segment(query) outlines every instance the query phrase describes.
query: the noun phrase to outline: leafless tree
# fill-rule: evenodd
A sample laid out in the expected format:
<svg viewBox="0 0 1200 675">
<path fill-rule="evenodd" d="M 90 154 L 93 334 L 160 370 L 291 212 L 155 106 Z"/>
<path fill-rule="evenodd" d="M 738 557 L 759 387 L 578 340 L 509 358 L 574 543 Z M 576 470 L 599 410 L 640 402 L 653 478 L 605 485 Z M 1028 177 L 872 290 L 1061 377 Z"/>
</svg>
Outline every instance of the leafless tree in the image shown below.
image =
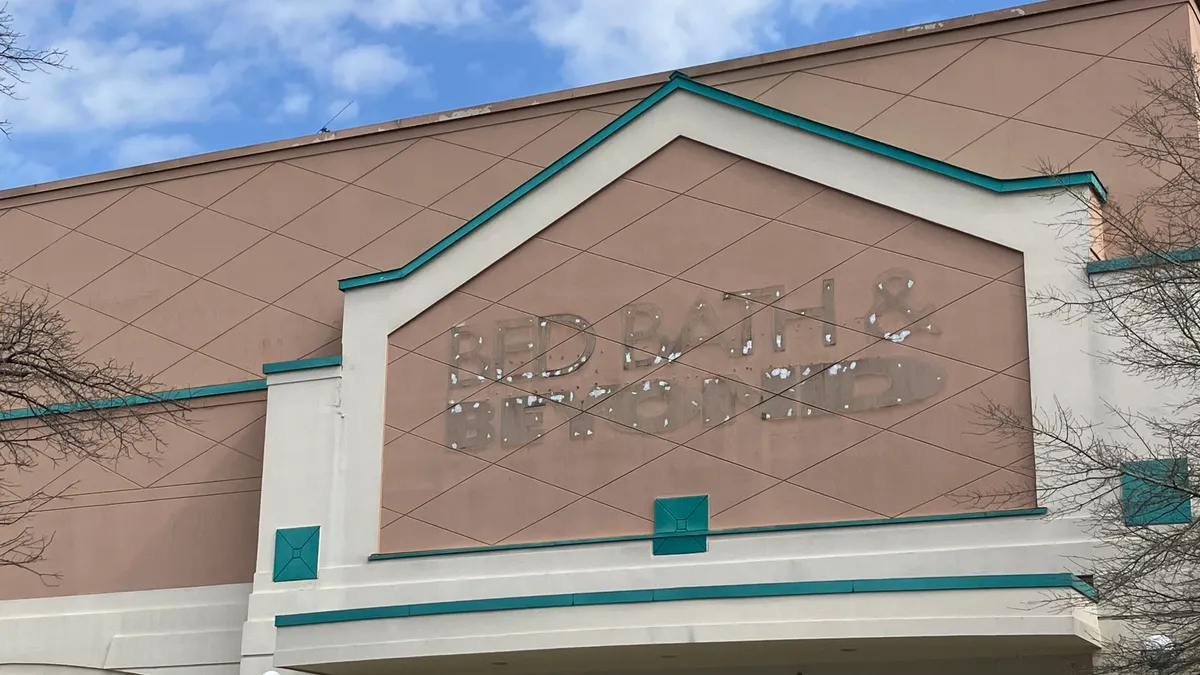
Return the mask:
<svg viewBox="0 0 1200 675">
<path fill-rule="evenodd" d="M 45 465 L 85 459 L 108 464 L 137 455 L 153 461 L 158 448 L 156 429 L 165 421 L 182 421 L 183 405 L 154 394 L 159 389 L 153 380 L 115 362 L 96 364 L 84 357 L 64 315 L 54 310 L 48 295 L 30 290 L 11 292 L 0 273 L 0 567 L 27 570 L 49 584 L 59 576 L 42 565 L 54 533 L 39 531 L 34 524 L 36 511 L 69 492 L 73 485 L 64 485 L 54 491 L 28 490 L 23 484 L 29 470 Z M 55 49 L 37 49 L 24 45 L 24 36 L 15 29 L 14 18 L 5 5 L 0 6 L 0 95 L 17 100 L 17 89 L 30 74 L 64 67 L 65 52 Z M 0 120 L 0 132 L 9 135 L 8 123 Z"/>
<path fill-rule="evenodd" d="M 115 362 L 94 363 L 81 354 L 78 339 L 46 293 L 31 289 L 16 291 L 17 283 L 6 284 L 0 275 L 0 569 L 8 567 L 29 571 L 51 584 L 58 575 L 41 564 L 54 535 L 35 527 L 36 510 L 71 491 L 69 484 L 50 492 L 22 485 L 29 469 L 85 459 L 108 465 L 126 458 L 155 461 L 158 450 L 157 428 L 165 422 L 185 423 L 183 403 L 155 393 L 161 389 L 148 377 Z"/>
<path fill-rule="evenodd" d="M 1158 44 L 1159 67 L 1140 79 L 1148 104 L 1121 110 L 1128 120 L 1121 132 L 1123 155 L 1159 177 L 1158 184 L 1124 203 L 1085 204 L 1092 212 L 1094 243 L 1091 258 L 1134 258 L 1110 271 L 1089 275 L 1085 292 L 1030 288 L 1034 309 L 1064 321 L 1086 321 L 1098 335 L 1096 359 L 1160 388 L 1167 402 L 1129 411 L 1104 402 L 1099 420 L 1055 402 L 1038 401 L 1033 416 L 996 405 L 980 407 L 989 432 L 1033 440 L 1039 460 L 1037 468 L 1042 499 L 1052 499 L 1058 512 L 1082 514 L 1102 546 L 1094 560 L 1080 561 L 1092 570 L 1103 616 L 1120 621 L 1125 630 L 1110 640 L 1096 662 L 1097 673 L 1200 674 L 1200 519 L 1187 519 L 1185 503 L 1200 497 L 1200 170 L 1200 65 L 1189 43 Z M 1014 494 L 970 495 L 994 503 Z"/>
<path fill-rule="evenodd" d="M 17 86 L 26 82 L 25 77 L 31 74 L 64 67 L 66 52 L 56 49 L 37 49 L 26 46 L 23 42 L 25 36 L 17 31 L 14 25 L 14 17 L 7 11 L 7 4 L 0 5 L 0 95 L 17 100 Z M 7 136 L 11 130 L 6 120 L 0 120 L 0 132 Z"/>
</svg>

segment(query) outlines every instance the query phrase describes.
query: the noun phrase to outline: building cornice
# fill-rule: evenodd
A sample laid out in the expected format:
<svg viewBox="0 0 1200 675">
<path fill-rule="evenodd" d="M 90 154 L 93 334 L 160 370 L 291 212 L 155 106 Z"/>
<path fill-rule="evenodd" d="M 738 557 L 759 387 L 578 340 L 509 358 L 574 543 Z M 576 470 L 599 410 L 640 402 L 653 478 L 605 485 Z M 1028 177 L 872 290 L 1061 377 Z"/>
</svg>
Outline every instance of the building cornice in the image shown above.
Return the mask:
<svg viewBox="0 0 1200 675">
<path fill-rule="evenodd" d="M 14 188 L 0 190 L 0 208 L 39 202 L 260 163 L 276 159 L 262 157 L 273 153 L 298 152 L 300 156 L 356 147 L 376 142 L 373 137 L 394 132 L 414 130 L 408 137 L 457 131 L 462 123 L 498 123 L 521 117 L 642 99 L 670 78 L 669 71 L 615 81 L 335 131 L 217 151 L 149 164 Z M 1158 6 L 1187 4 L 1200 15 L 1196 0 L 1045 0 L 1003 9 L 680 69 L 685 75 L 713 84 L 737 81 L 748 71 L 747 77 L 763 77 L 762 69 L 785 70 L 780 64 L 816 57 L 830 58 L 829 64 L 975 38 L 974 30 L 1018 20 L 1025 30 L 1064 24 L 1081 18 L 1073 10 L 1100 5 L 1112 5 L 1110 15 Z"/>
</svg>

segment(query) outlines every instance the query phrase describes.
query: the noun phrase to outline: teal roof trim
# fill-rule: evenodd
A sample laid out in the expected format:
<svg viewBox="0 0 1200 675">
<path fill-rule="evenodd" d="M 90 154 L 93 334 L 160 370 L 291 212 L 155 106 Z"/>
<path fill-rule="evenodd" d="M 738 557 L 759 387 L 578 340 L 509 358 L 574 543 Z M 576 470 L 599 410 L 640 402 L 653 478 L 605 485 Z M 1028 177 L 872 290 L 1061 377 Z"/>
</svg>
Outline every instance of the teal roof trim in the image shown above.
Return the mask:
<svg viewBox="0 0 1200 675">
<path fill-rule="evenodd" d="M 264 390 L 268 387 L 265 379 L 260 379 L 235 383 L 165 391 L 151 396 L 137 396 L 97 400 L 55 405 L 38 410 L 29 408 L 0 411 L 0 421 L 27 419 L 92 410 L 107 409 L 173 401 L 185 400 Z"/>
<path fill-rule="evenodd" d="M 1026 192 L 1080 186 L 1088 186 L 1101 201 L 1107 201 L 1107 192 L 1096 174 L 1090 171 L 1068 173 L 1054 176 L 1038 176 L 1014 179 L 1000 179 L 975 172 L 957 166 L 795 115 L 736 95 L 688 80 L 690 85 L 683 88 L 712 99 L 805 131 L 877 154 L 998 193 Z"/>
<path fill-rule="evenodd" d="M 327 357 L 263 364 L 262 371 L 264 375 L 269 375 L 282 373 L 315 369 L 329 367 L 340 366 L 342 362 L 341 355 Z"/>
<path fill-rule="evenodd" d="M 178 401 L 266 390 L 267 382 L 264 378 L 240 382 L 171 390 L 148 396 L 136 396 L 86 401 L 49 406 L 40 410 L 26 408 L 0 411 L 0 421 L 26 419 L 91 410 L 109 409 L 173 401 Z M 265 375 L 341 365 L 341 356 L 332 356 L 312 359 L 265 364 L 262 369 Z"/>
<path fill-rule="evenodd" d="M 288 627 L 372 620 L 494 611 L 711 599 L 731 599 L 890 592 L 1008 589 L 1071 589 L 1095 600 L 1095 590 L 1071 573 L 987 575 L 785 582 L 609 591 L 451 601 L 312 612 L 275 616 L 275 627 Z"/>
<path fill-rule="evenodd" d="M 627 125 L 676 90 L 683 90 L 766 118 L 811 133 L 998 193 L 1033 191 L 1078 186 L 1088 186 L 1101 201 L 1107 200 L 1107 193 L 1096 174 L 1090 171 L 1015 179 L 999 179 L 971 171 L 776 109 L 697 82 L 680 73 L 673 73 L 667 83 L 585 141 L 404 266 L 396 269 L 347 278 L 339 281 L 339 289 L 343 291 L 403 279 L 448 249 Z"/>
<path fill-rule="evenodd" d="M 1200 261 L 1200 248 L 1194 248 L 1174 252 L 1091 261 L 1087 263 L 1087 274 L 1093 274 L 1109 272 L 1124 271 L 1137 268 Z"/>
<path fill-rule="evenodd" d="M 371 562 L 452 555 L 497 553 L 496 552 L 646 541 L 655 541 L 672 538 L 685 538 L 699 536 L 720 536 L 760 534 L 815 530 L 948 522 L 1010 517 L 1044 516 L 1049 512 L 1045 507 L 1027 509 L 887 518 L 833 522 L 778 525 L 683 532 L 617 536 L 611 537 L 471 547 L 373 554 L 367 559 Z"/>
<path fill-rule="evenodd" d="M 660 88 L 575 148 L 443 239 L 403 267 L 394 270 L 358 276 L 339 281 L 339 289 L 344 291 L 360 287 L 402 279 L 410 275 L 426 263 L 446 250 L 497 215 L 509 206 L 548 180 L 635 119 L 679 87 L 675 83 L 683 80 L 672 80 Z"/>
</svg>

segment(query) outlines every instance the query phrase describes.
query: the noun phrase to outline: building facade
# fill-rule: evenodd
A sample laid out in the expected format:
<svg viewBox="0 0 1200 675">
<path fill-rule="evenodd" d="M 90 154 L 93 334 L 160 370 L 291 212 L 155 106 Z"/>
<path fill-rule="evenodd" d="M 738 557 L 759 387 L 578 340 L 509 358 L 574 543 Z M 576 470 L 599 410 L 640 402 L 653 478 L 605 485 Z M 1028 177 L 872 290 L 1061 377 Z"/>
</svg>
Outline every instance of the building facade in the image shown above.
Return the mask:
<svg viewBox="0 0 1200 675">
<path fill-rule="evenodd" d="M 1154 173 L 1122 158 L 1122 106 L 1146 105 L 1137 77 L 1156 74 L 1155 44 L 1200 38 L 1191 0 L 1052 0 L 1019 8 L 529 99 L 0 192 L 0 263 L 7 292 L 35 288 L 51 296 L 93 358 L 131 363 L 189 405 L 192 425 L 166 425 L 156 460 L 46 462 L 3 478 L 12 496 L 68 491 L 34 510 L 27 524 L 55 536 L 43 565 L 61 578 L 49 584 L 22 570 L 0 567 L 0 675 L 328 673 L 742 671 L 819 673 L 1086 670 L 1107 631 L 1079 561 L 1096 549 L 1083 528 L 1038 495 L 1040 458 L 1031 441 L 978 434 L 977 408 L 992 401 L 1025 414 L 1051 399 L 1102 417 L 1102 401 L 1153 407 L 1163 394 L 1090 357 L 1103 340 L 1084 323 L 1065 323 L 1028 307 L 1033 288 L 1085 289 L 1088 261 L 1105 254 L 1090 213 L 1154 185 Z M 0 412 L 0 423 L 30 423 L 28 411 Z M 1035 170 L 1047 161 L 1070 171 L 1043 178 Z"/>
</svg>

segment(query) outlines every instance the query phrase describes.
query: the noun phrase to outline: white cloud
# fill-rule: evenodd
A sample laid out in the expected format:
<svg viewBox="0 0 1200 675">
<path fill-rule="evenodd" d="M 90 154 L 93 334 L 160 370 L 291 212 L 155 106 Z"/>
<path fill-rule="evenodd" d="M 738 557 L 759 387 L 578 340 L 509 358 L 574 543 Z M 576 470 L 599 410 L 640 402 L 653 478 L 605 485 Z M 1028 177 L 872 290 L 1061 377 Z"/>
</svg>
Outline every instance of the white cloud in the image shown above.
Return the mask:
<svg viewBox="0 0 1200 675">
<path fill-rule="evenodd" d="M 305 89 L 294 85 L 289 87 L 283 99 L 280 103 L 277 112 L 279 114 L 289 116 L 298 116 L 303 115 L 308 112 L 312 101 L 312 94 Z"/>
<path fill-rule="evenodd" d="M 21 132 L 85 132 L 95 129 L 113 129 L 197 120 L 207 117 L 216 110 L 218 100 L 233 82 L 234 73 L 228 66 L 217 64 L 205 70 L 192 70 L 187 64 L 193 61 L 183 46 L 163 47 L 147 46 L 130 37 L 106 44 L 75 39 L 58 42 L 70 53 L 72 70 L 57 71 L 33 78 L 20 89 L 21 101 L 3 103 L 5 114 Z"/>
<path fill-rule="evenodd" d="M 868 0 L 530 0 L 533 32 L 541 43 L 564 53 L 566 75 L 575 84 L 585 84 L 690 66 L 759 52 L 780 46 L 780 26 L 789 20 L 811 25 L 826 12 L 849 9 Z"/>
<path fill-rule="evenodd" d="M 13 0 L 19 29 L 37 46 L 52 46 L 68 52 L 67 69 L 33 74 L 18 89 L 20 101 L 0 100 L 0 118 L 8 118 L 20 135 L 47 133 L 83 135 L 96 131 L 153 126 L 164 123 L 192 122 L 229 108 L 220 102 L 237 78 L 237 67 L 224 60 L 207 58 L 197 46 L 187 47 L 182 40 L 175 44 L 150 43 L 134 33 L 93 33 L 78 27 L 73 20 L 63 20 L 67 6 L 64 0 Z"/>
<path fill-rule="evenodd" d="M 86 1 L 87 14 L 77 13 L 75 24 L 95 26 L 107 21 L 126 26 L 152 27 L 171 21 L 203 38 L 210 52 L 224 59 L 253 61 L 256 67 L 286 64 L 302 67 L 320 79 L 346 91 L 384 92 L 419 75 L 423 70 L 409 65 L 395 48 L 377 44 L 360 45 L 362 31 L 387 31 L 402 27 L 446 30 L 487 23 L 494 0 L 105 0 L 101 2 Z M 82 7 L 85 0 L 74 0 Z M 419 80 L 413 86 L 425 86 Z"/>
<path fill-rule="evenodd" d="M 388 31 L 402 26 L 448 30 L 485 21 L 492 6 L 489 0 L 7 0 L 23 31 L 40 43 L 66 49 L 71 70 L 35 76 L 19 90 L 24 101 L 0 101 L 0 119 L 8 118 L 21 133 L 71 133 L 153 127 L 158 124 L 200 121 L 230 110 L 239 77 L 250 72 L 258 82 L 276 72 L 299 69 L 308 71 L 318 84 L 352 94 L 383 94 L 404 83 L 420 96 L 429 91 L 424 69 L 408 63 L 397 49 L 386 44 L 361 44 L 363 31 Z M 299 92 L 288 92 L 276 115 L 302 115 L 312 99 Z M 171 44 L 152 42 L 147 35 L 171 35 Z"/>
<path fill-rule="evenodd" d="M 813 25 L 819 17 L 830 10 L 849 10 L 861 4 L 863 0 L 792 0 L 790 9 L 793 16 L 806 25 Z"/>
<path fill-rule="evenodd" d="M 576 83 L 595 82 L 722 59 L 732 55 L 754 51 L 778 38 L 774 14 L 778 7 L 778 0 L 577 0 L 533 0 L 533 31 L 542 44 L 565 51 L 565 67 L 568 77 Z"/>
<path fill-rule="evenodd" d="M 364 45 L 349 49 L 337 55 L 331 63 L 331 74 L 334 84 L 345 91 L 375 93 L 389 90 L 398 84 L 418 75 L 419 71 L 411 66 L 393 49 L 385 45 Z"/>
<path fill-rule="evenodd" d="M 28 158 L 13 150 L 13 144 L 4 139 L 0 139 L 0 189 L 18 186 L 52 181 L 60 177 L 54 168 L 45 164 Z"/>
<path fill-rule="evenodd" d="M 121 167 L 141 165 L 196 154 L 201 151 L 201 145 L 188 134 L 173 134 L 169 135 L 146 133 L 125 138 L 118 143 L 112 154 L 114 162 Z"/>
</svg>

